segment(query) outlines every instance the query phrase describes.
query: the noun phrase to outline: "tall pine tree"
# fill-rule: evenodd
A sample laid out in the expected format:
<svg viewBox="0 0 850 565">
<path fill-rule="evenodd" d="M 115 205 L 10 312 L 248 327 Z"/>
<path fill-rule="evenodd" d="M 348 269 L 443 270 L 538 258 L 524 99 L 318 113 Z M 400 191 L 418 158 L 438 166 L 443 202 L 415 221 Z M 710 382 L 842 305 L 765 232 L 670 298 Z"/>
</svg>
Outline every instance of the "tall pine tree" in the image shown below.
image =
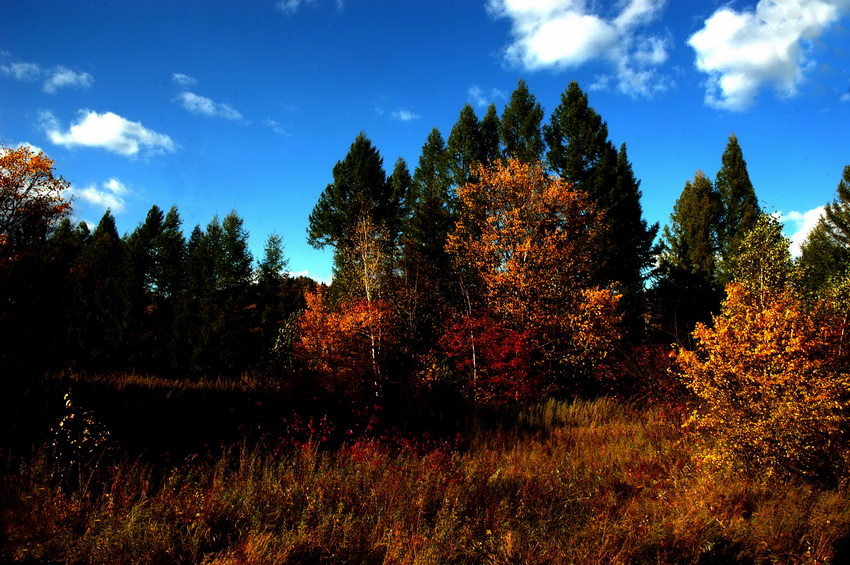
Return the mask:
<svg viewBox="0 0 850 565">
<path fill-rule="evenodd" d="M 721 201 L 718 238 L 722 260 L 720 276 L 722 282 L 729 282 L 729 262 L 736 252 L 741 242 L 750 230 L 754 227 L 761 212 L 758 202 L 737 137 L 732 133 L 729 138 L 726 148 L 722 156 L 722 165 L 715 180 L 716 187 Z"/>
<path fill-rule="evenodd" d="M 499 135 L 506 159 L 516 159 L 522 162 L 530 164 L 540 162 L 543 157 L 545 147 L 541 128 L 544 115 L 544 111 L 534 96 L 529 90 L 525 80 L 520 80 L 502 114 L 499 124 Z"/>
<path fill-rule="evenodd" d="M 631 336 L 637 339 L 642 323 L 644 282 L 653 258 L 653 241 L 658 230 L 658 224 L 650 226 L 642 216 L 640 182 L 635 178 L 624 143 L 618 151 L 608 137 L 607 125 L 593 108 L 589 106 L 588 99 L 576 82 L 572 82 L 562 95 L 560 104 L 553 112 L 544 133 L 548 146 L 547 159 L 549 168 L 577 189 L 588 194 L 594 204 L 603 214 L 605 225 L 605 251 L 600 259 L 602 266 L 600 275 L 606 283 L 616 282 L 623 296 L 624 321 Z"/>
<path fill-rule="evenodd" d="M 715 186 L 707 176 L 698 170 L 693 181 L 687 181 L 670 217 L 670 223 L 664 228 L 655 285 L 652 291 L 654 324 L 656 328 L 682 342 L 688 341 L 691 333 L 697 322 L 708 322 L 712 314 L 719 309 L 722 294 L 717 282 L 717 229 L 720 213 L 720 198 Z"/>
</svg>

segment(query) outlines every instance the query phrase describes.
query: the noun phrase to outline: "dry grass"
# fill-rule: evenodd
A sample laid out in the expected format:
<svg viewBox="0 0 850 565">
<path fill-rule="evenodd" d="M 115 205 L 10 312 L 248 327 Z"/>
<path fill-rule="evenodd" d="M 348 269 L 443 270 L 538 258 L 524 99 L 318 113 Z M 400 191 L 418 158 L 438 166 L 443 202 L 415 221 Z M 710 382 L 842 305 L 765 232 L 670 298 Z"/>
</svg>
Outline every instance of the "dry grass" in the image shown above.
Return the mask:
<svg viewBox="0 0 850 565">
<path fill-rule="evenodd" d="M 811 486 L 717 474 L 695 463 L 688 439 L 682 435 L 680 412 L 658 407 L 635 408 L 605 398 L 588 402 L 548 402 L 521 413 L 515 429 L 477 433 L 467 450 L 399 448 L 372 441 L 355 442 L 330 450 L 310 442 L 284 451 L 236 446 L 216 460 L 192 461 L 160 473 L 146 464 L 125 462 L 94 469 L 86 490 L 63 487 L 59 470 L 45 451 L 2 476 L 2 559 L 86 563 L 195 563 L 222 564 L 311 563 L 818 563 L 839 562 L 834 552 L 850 532 L 850 502 L 845 489 L 821 490 Z"/>
</svg>

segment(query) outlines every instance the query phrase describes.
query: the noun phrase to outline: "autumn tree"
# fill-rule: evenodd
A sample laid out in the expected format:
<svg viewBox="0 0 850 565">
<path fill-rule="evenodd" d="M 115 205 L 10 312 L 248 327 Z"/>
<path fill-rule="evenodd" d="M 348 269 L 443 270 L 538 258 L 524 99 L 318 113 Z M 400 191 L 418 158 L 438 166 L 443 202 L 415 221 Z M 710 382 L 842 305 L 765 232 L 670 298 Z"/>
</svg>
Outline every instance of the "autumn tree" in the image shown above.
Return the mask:
<svg viewBox="0 0 850 565">
<path fill-rule="evenodd" d="M 788 241 L 782 235 L 777 221 L 762 215 L 752 230 L 741 242 L 732 264 L 734 282 L 727 286 L 727 296 L 711 327 L 699 323 L 694 333 L 697 346 L 694 351 L 680 350 L 677 359 L 685 381 L 700 401 L 689 422 L 704 440 L 702 450 L 707 459 L 725 467 L 819 480 L 834 481 L 846 464 L 845 455 L 847 422 L 850 415 L 850 379 L 846 312 L 831 308 L 824 302 L 811 307 L 802 302 L 791 286 Z"/>
<path fill-rule="evenodd" d="M 546 176 L 541 165 L 511 160 L 506 164 L 498 163 L 478 169 L 475 174 L 479 181 L 462 187 L 457 191 L 461 206 L 455 230 L 449 237 L 448 248 L 477 274 L 486 311 L 519 331 L 530 331 L 533 349 L 546 370 L 574 377 L 588 372 L 609 353 L 619 337 L 617 297 L 615 292 L 598 284 L 599 250 L 601 230 L 599 217 L 584 195 L 558 179 Z"/>
<path fill-rule="evenodd" d="M 14 149 L 0 146 L 0 298 L 0 334 L 5 336 L 0 347 L 0 366 L 17 367 L 41 363 L 44 359 L 42 337 L 46 334 L 43 327 L 51 318 L 45 299 L 55 295 L 58 289 L 53 287 L 62 281 L 51 276 L 52 266 L 45 258 L 47 239 L 62 220 L 70 213 L 71 205 L 65 194 L 70 184 L 55 173 L 53 161 L 42 152 L 37 153 L 25 145 Z"/>
<path fill-rule="evenodd" d="M 42 152 L 37 153 L 25 145 L 12 149 L 0 146 L 0 260 L 4 269 L 9 262 L 16 260 L 30 246 L 44 241 L 59 221 L 70 213 L 71 205 L 65 194 L 70 185 L 60 176 L 55 176 L 53 161 Z"/>
<path fill-rule="evenodd" d="M 384 376 L 380 373 L 387 347 L 394 343 L 395 335 L 390 329 L 394 325 L 391 307 L 384 301 L 368 302 L 364 299 L 351 299 L 335 306 L 328 305 L 327 290 L 321 288 L 307 295 L 307 308 L 298 319 L 297 340 L 294 345 L 294 354 L 299 365 L 313 377 L 320 392 L 341 401 L 365 407 L 381 400 Z"/>
</svg>

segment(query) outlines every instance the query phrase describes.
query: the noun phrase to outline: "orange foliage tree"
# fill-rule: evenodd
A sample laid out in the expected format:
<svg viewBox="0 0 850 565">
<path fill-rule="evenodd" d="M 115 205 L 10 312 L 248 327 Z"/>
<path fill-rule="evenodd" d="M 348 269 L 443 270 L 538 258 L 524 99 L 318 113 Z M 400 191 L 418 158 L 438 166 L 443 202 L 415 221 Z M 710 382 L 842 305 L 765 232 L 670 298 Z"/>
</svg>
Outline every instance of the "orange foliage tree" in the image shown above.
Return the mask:
<svg viewBox="0 0 850 565">
<path fill-rule="evenodd" d="M 584 194 L 573 190 L 571 185 L 545 174 L 542 165 L 511 161 L 478 167 L 472 176 L 478 180 L 458 188 L 457 192 L 460 208 L 455 230 L 446 245 L 462 264 L 468 265 L 477 278 L 484 308 L 498 320 L 527 335 L 540 370 L 571 375 L 588 372 L 610 353 L 620 336 L 618 295 L 598 280 L 601 219 Z"/>
<path fill-rule="evenodd" d="M 22 145 L 16 149 L 11 149 L 0 146 L 0 259 L 3 263 L 14 260 L 30 246 L 45 239 L 51 227 L 70 213 L 71 205 L 65 194 L 70 184 L 61 177 L 54 176 L 53 161 L 42 152 L 36 153 L 28 147 Z"/>
<path fill-rule="evenodd" d="M 326 393 L 357 402 L 380 396 L 382 389 L 381 363 L 387 346 L 391 345 L 393 333 L 389 330 L 392 326 L 392 311 L 386 302 L 379 300 L 352 299 L 333 309 L 327 304 L 326 289 L 320 289 L 306 296 L 307 308 L 298 320 L 298 337 L 293 347 L 296 361 L 317 377 L 319 386 Z"/>
<path fill-rule="evenodd" d="M 835 304 L 847 304 L 849 296 L 836 296 L 812 306 L 801 300 L 790 283 L 787 242 L 781 235 L 781 225 L 764 216 L 743 242 L 735 282 L 727 286 L 727 297 L 712 327 L 700 324 L 694 332 L 696 350 L 679 350 L 677 360 L 687 385 L 700 401 L 689 422 L 706 440 L 703 446 L 706 459 L 726 467 L 820 480 L 835 480 L 846 463 L 847 426 L 850 421 L 850 358 L 848 347 L 846 310 Z M 836 295 L 850 294 L 850 285 L 836 287 Z M 748 254 L 751 260 L 741 261 Z"/>
</svg>

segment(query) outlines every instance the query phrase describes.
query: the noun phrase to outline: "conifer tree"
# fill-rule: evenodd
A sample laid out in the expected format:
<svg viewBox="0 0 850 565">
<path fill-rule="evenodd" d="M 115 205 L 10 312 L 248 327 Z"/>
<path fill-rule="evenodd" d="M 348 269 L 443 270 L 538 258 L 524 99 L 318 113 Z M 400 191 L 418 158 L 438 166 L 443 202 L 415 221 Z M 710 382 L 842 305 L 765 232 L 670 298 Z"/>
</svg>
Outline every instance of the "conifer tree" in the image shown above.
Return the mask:
<svg viewBox="0 0 850 565">
<path fill-rule="evenodd" d="M 345 282 L 351 279 L 344 271 L 349 267 L 344 258 L 353 256 L 350 248 L 354 243 L 358 227 L 365 222 L 375 227 L 385 238 L 384 244 L 388 250 L 395 244 L 400 226 L 401 214 L 400 197 L 383 168 L 383 158 L 362 131 L 352 144 L 346 157 L 333 167 L 333 182 L 325 188 L 309 217 L 308 242 L 313 246 L 321 249 L 329 244 L 334 249 L 335 286 L 338 295 L 346 293 Z"/>
<path fill-rule="evenodd" d="M 836 199 L 826 205 L 823 215 L 802 246 L 800 259 L 801 273 L 800 282 L 803 292 L 810 297 L 816 297 L 830 286 L 830 281 L 836 280 L 846 273 L 850 273 L 850 166 L 845 166 L 837 189 Z"/>
<path fill-rule="evenodd" d="M 723 261 L 720 274 L 722 282 L 729 282 L 728 261 L 736 253 L 741 241 L 754 226 L 761 212 L 756 196 L 736 134 L 731 134 L 722 157 L 722 165 L 715 180 L 716 185 L 721 201 L 721 212 L 718 230 L 718 239 L 720 247 L 720 254 Z"/>
<path fill-rule="evenodd" d="M 479 121 L 472 106 L 467 103 L 461 111 L 458 121 L 453 127 L 448 138 L 447 147 L 449 158 L 449 168 L 453 186 L 461 186 L 469 181 L 472 169 L 475 164 L 483 162 L 486 158 L 483 150 L 482 135 Z"/>
<path fill-rule="evenodd" d="M 479 123 L 481 140 L 481 152 L 482 162 L 487 163 L 494 162 L 499 159 L 501 154 L 499 133 L 500 127 L 500 120 L 495 105 L 491 102 L 484 116 Z"/>
<path fill-rule="evenodd" d="M 520 80 L 502 114 L 499 124 L 499 135 L 506 159 L 515 159 L 527 163 L 536 163 L 542 160 L 545 147 L 541 128 L 544 115 L 544 111 L 534 96 L 529 90 L 524 80 Z"/>
<path fill-rule="evenodd" d="M 411 339 L 418 338 L 430 341 L 444 309 L 451 277 L 451 262 L 445 251 L 445 243 L 453 224 L 453 217 L 451 159 L 439 130 L 434 127 L 423 147 L 418 164 L 414 172 L 410 198 L 408 203 L 409 213 L 406 230 L 402 237 L 402 266 L 404 291 L 404 319 Z"/>
<path fill-rule="evenodd" d="M 78 313 L 80 317 L 77 325 L 80 329 L 78 346 L 84 365 L 93 370 L 118 370 L 126 358 L 127 330 L 129 303 L 125 244 L 118 235 L 114 217 L 108 209 L 87 241 L 82 254 L 81 296 L 82 300 Z"/>
<path fill-rule="evenodd" d="M 658 225 L 649 226 L 642 216 L 640 182 L 635 178 L 624 143 L 618 151 L 608 137 L 607 125 L 589 104 L 587 97 L 576 82 L 572 82 L 561 96 L 561 102 L 552 113 L 550 123 L 543 129 L 548 146 L 547 159 L 549 168 L 577 189 L 586 193 L 605 219 L 605 250 L 600 258 L 602 265 L 600 275 L 606 283 L 616 282 L 623 295 L 624 321 L 632 337 L 636 338 L 640 328 L 643 307 L 643 290 L 646 273 L 652 262 L 653 241 L 658 230 Z"/>
<path fill-rule="evenodd" d="M 283 240 L 278 234 L 274 233 L 267 238 L 263 252 L 263 256 L 257 267 L 257 281 L 256 285 L 257 307 L 259 314 L 259 355 L 262 362 L 267 364 L 271 361 L 274 348 L 280 329 L 290 313 L 286 299 L 286 283 L 289 276 L 287 272 L 288 260 L 284 254 Z"/>
<path fill-rule="evenodd" d="M 717 225 L 720 212 L 720 199 L 715 186 L 701 171 L 697 171 L 693 181 L 687 181 L 670 217 L 670 223 L 664 228 L 655 285 L 652 292 L 652 300 L 654 304 L 654 323 L 658 328 L 682 341 L 687 341 L 697 322 L 709 322 L 711 315 L 720 307 L 721 291 L 716 281 Z"/>
</svg>

